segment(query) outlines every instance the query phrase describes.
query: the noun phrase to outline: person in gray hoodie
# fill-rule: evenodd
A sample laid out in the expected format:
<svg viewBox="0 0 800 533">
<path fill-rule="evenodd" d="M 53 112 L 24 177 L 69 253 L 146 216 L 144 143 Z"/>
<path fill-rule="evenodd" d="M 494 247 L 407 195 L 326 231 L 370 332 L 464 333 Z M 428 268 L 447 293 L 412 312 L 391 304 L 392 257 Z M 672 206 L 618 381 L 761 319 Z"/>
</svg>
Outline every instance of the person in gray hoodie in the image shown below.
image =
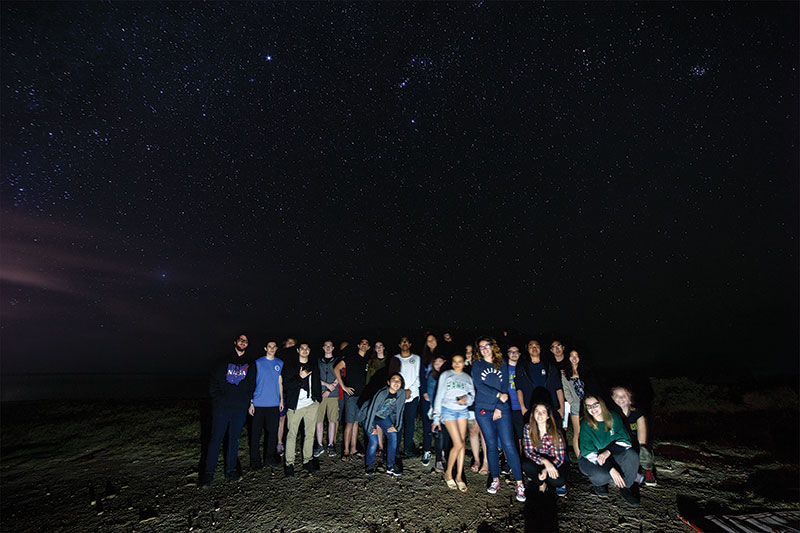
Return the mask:
<svg viewBox="0 0 800 533">
<path fill-rule="evenodd" d="M 444 372 L 440 375 L 433 407 L 433 429 L 438 430 L 443 422 L 451 438 L 452 444 L 444 474 L 444 480 L 449 488 L 466 492 L 467 487 L 463 480 L 463 469 L 465 454 L 465 443 L 468 417 L 468 407 L 474 403 L 475 391 L 471 376 L 464 371 L 465 359 L 463 355 L 455 354 L 450 361 L 452 369 Z M 454 466 L 456 467 L 455 480 L 453 473 Z"/>
<path fill-rule="evenodd" d="M 375 471 L 375 458 L 378 445 L 377 427 L 381 428 L 386 436 L 387 448 L 386 473 L 395 476 L 402 475 L 402 469 L 394 463 L 397 446 L 397 435 L 402 428 L 405 399 L 404 381 L 400 373 L 393 373 L 389 378 L 386 386 L 377 391 L 371 399 L 363 404 L 358 413 L 368 438 L 368 444 L 366 456 L 366 475 L 372 475 Z"/>
</svg>

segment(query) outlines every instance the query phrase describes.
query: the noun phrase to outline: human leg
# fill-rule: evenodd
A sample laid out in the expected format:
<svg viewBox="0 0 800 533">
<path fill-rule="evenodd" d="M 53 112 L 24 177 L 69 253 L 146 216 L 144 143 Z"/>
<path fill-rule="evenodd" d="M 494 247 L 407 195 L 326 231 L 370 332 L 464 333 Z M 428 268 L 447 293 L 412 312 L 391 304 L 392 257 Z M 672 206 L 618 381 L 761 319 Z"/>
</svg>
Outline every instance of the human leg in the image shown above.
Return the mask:
<svg viewBox="0 0 800 533">
<path fill-rule="evenodd" d="M 579 470 L 588 477 L 593 486 L 598 487 L 603 487 L 607 485 L 611 479 L 609 472 L 611 465 L 608 461 L 603 465 L 599 465 L 590 461 L 584 457 L 581 457 L 578 462 Z"/>
<path fill-rule="evenodd" d="M 506 460 L 511 468 L 514 479 L 518 482 L 523 481 L 519 455 L 517 448 L 516 440 L 514 436 L 513 423 L 509 412 L 504 412 L 502 417 L 496 421 L 496 426 L 505 454 Z"/>
<path fill-rule="evenodd" d="M 497 433 L 495 423 L 492 419 L 492 414 L 487 412 L 486 414 L 476 413 L 476 418 L 482 434 L 484 438 L 484 447 L 486 442 L 493 443 L 485 451 L 487 457 L 490 474 L 493 479 L 499 477 L 499 456 L 495 444 L 497 440 Z"/>
<path fill-rule="evenodd" d="M 373 426 L 370 430 L 365 429 L 368 440 L 366 455 L 366 465 L 368 468 L 374 465 L 375 459 L 376 454 L 378 446 L 378 439 L 377 434 L 375 431 L 376 427 L 374 423 Z"/>
<path fill-rule="evenodd" d="M 288 466 L 293 466 L 296 453 L 296 439 L 302 417 L 295 409 L 288 409 L 286 417 L 288 430 L 285 447 L 284 458 L 284 464 Z"/>
<path fill-rule="evenodd" d="M 626 487 L 630 488 L 634 485 L 639 469 L 639 454 L 632 448 L 626 448 L 613 443 L 608 449 L 611 451 L 611 458 L 618 467 L 621 474 L 625 482 Z"/>
<path fill-rule="evenodd" d="M 419 398 L 416 398 L 410 402 L 407 402 L 403 411 L 403 450 L 405 455 L 409 456 L 413 455 L 414 447 L 413 439 L 414 433 L 417 408 L 419 402 Z"/>
<path fill-rule="evenodd" d="M 266 414 L 263 407 L 255 407 L 252 419 L 251 429 L 249 442 L 250 462 L 251 469 L 257 469 L 263 467 L 261 448 L 261 443 L 266 421 Z M 265 453 L 266 451 L 266 438 L 265 440 Z"/>
<path fill-rule="evenodd" d="M 228 437 L 228 448 L 225 463 L 226 477 L 231 475 L 237 470 L 238 458 L 239 444 L 243 427 L 246 420 L 247 413 L 245 409 L 233 411 L 230 415 L 230 423 Z"/>
<path fill-rule="evenodd" d="M 215 473 L 219 457 L 220 450 L 222 442 L 229 424 L 229 417 L 227 412 L 220 410 L 214 410 L 212 416 L 212 425 L 207 453 L 206 457 L 204 474 L 208 477 L 213 477 Z"/>
<path fill-rule="evenodd" d="M 319 407 L 319 403 L 315 402 L 311 404 L 311 405 L 299 410 L 298 413 L 301 417 L 305 430 L 303 448 L 303 463 L 306 463 L 313 458 L 314 434 L 314 429 L 316 424 L 317 414 Z"/>
<path fill-rule="evenodd" d="M 578 415 L 572 412 L 569 417 L 570 418 L 573 430 L 573 449 L 577 458 L 579 458 L 581 454 L 580 453 L 579 441 L 580 429 L 580 420 Z"/>
<path fill-rule="evenodd" d="M 430 408 L 431 404 L 423 398 L 419 403 L 420 407 L 419 411 L 422 422 L 423 430 L 423 452 L 430 452 L 432 447 L 432 421 L 428 416 L 428 412 Z"/>
</svg>

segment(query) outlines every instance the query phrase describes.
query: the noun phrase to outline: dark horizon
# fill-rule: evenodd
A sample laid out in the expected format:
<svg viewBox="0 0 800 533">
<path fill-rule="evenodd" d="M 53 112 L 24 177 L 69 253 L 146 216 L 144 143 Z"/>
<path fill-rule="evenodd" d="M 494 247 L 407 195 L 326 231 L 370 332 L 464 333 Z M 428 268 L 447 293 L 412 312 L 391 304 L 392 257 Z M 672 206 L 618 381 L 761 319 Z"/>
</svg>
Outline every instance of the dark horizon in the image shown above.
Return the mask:
<svg viewBox="0 0 800 533">
<path fill-rule="evenodd" d="M 565 4 L 272 4 L 128 4 L 3 2 L 0 174 L 0 373 L 204 371 L 241 330 L 252 334 L 251 351 L 268 336 L 348 336 L 452 330 L 489 331 L 510 328 L 546 342 L 556 337 L 584 347 L 586 357 L 606 364 L 699 374 L 717 371 L 776 375 L 800 373 L 798 94 L 798 3 Z"/>
</svg>

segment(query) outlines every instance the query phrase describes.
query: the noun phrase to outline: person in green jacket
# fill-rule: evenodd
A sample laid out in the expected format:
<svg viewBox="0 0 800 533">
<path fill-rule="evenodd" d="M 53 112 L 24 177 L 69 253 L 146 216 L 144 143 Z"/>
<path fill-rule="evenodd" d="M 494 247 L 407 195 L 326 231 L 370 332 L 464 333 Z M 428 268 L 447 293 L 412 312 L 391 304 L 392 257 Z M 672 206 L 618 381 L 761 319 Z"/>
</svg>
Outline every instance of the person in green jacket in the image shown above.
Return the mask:
<svg viewBox="0 0 800 533">
<path fill-rule="evenodd" d="M 579 460 L 579 470 L 589 478 L 597 495 L 606 498 L 608 494 L 607 484 L 611 481 L 620 489 L 620 494 L 627 503 L 634 507 L 639 506 L 639 496 L 633 489 L 638 481 L 639 456 L 632 447 L 629 435 L 621 418 L 616 413 L 610 412 L 601 398 L 587 394 L 584 399 L 584 415 L 580 427 L 579 445 L 581 456 Z"/>
</svg>

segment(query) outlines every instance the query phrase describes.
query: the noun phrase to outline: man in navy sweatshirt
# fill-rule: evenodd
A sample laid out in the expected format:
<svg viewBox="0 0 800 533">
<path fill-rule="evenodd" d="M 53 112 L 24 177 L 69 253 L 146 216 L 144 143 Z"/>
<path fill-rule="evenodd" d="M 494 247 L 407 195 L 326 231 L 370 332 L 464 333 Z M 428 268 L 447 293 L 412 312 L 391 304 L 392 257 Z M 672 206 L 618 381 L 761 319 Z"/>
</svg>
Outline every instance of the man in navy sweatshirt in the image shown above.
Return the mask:
<svg viewBox="0 0 800 533">
<path fill-rule="evenodd" d="M 237 469 L 239 441 L 255 386 L 255 366 L 245 355 L 248 344 L 247 336 L 242 334 L 235 339 L 233 352 L 217 361 L 212 368 L 209 380 L 209 390 L 212 401 L 212 423 L 211 432 L 204 470 L 200 476 L 199 488 L 208 488 L 212 483 L 223 438 L 228 432 L 227 451 L 224 460 L 225 474 L 226 480 L 239 481 L 241 476 Z"/>
</svg>

